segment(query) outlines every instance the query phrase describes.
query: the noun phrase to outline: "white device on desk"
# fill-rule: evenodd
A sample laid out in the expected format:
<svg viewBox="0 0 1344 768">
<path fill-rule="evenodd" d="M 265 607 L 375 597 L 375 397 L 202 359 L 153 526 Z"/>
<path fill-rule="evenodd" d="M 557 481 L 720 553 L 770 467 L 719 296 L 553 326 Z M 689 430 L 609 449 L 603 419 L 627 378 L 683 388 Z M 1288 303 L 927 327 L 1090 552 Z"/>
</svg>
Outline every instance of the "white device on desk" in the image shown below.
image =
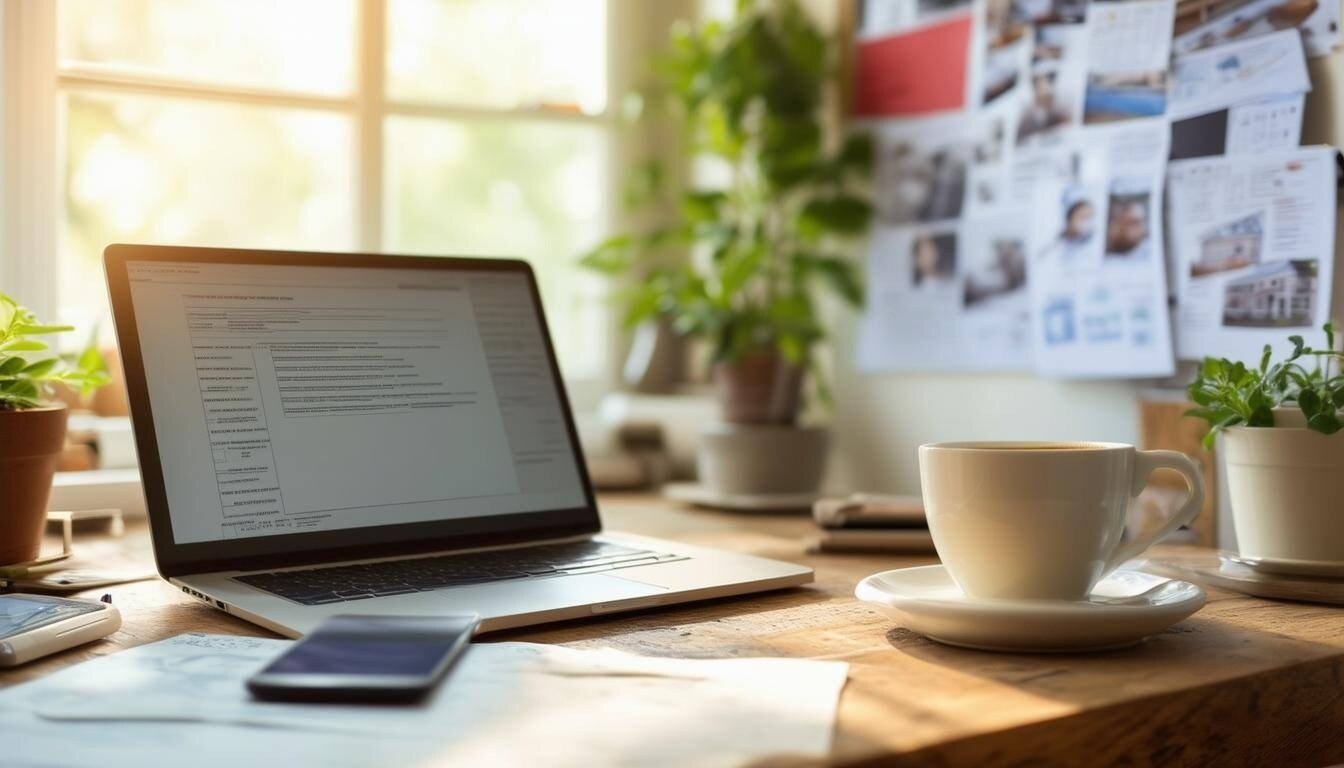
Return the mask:
<svg viewBox="0 0 1344 768">
<path fill-rule="evenodd" d="M 111 300 L 126 376 L 158 572 L 192 597 L 293 638 L 336 614 L 427 615 L 478 612 L 485 631 L 781 588 L 812 581 L 809 567 L 603 530 L 532 271 L 523 261 L 114 245 L 105 254 Z"/>
<path fill-rule="evenodd" d="M 109 635 L 121 627 L 121 614 L 112 604 L 92 600 L 23 594 L 0 594 L 0 667 L 14 666 Z"/>
</svg>

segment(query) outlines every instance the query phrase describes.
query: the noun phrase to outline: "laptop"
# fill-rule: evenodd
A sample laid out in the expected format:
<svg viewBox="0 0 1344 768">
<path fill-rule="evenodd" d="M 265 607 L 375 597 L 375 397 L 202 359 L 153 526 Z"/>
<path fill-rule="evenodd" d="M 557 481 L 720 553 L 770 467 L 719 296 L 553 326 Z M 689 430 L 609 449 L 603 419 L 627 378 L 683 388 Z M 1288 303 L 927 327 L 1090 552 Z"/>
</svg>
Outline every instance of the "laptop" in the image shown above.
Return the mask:
<svg viewBox="0 0 1344 768">
<path fill-rule="evenodd" d="M 782 588 L 812 581 L 809 567 L 603 530 L 533 274 L 524 261 L 126 245 L 112 245 L 104 253 L 111 301 L 127 382 L 158 573 L 190 597 L 287 636 L 299 637 L 333 614 L 431 615 L 477 611 L 487 631 Z"/>
</svg>

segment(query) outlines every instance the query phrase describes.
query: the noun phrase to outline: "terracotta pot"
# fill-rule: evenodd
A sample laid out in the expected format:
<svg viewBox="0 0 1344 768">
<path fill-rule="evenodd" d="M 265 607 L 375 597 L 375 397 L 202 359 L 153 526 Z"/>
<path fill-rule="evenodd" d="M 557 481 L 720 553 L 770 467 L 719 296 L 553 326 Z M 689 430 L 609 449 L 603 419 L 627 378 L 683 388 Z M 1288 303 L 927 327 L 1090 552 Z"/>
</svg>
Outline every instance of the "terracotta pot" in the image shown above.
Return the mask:
<svg viewBox="0 0 1344 768">
<path fill-rule="evenodd" d="M 804 371 L 800 366 L 790 363 L 774 350 L 764 350 L 747 354 L 738 361 L 716 363 L 711 370 L 723 420 L 731 423 L 788 425 L 794 423 L 798 415 Z"/>
<path fill-rule="evenodd" d="M 62 451 L 66 431 L 67 409 L 63 404 L 47 407 L 14 411 L 0 411 L 0 565 L 19 563 L 35 559 L 39 554 L 45 523 L 53 476 Z"/>
</svg>

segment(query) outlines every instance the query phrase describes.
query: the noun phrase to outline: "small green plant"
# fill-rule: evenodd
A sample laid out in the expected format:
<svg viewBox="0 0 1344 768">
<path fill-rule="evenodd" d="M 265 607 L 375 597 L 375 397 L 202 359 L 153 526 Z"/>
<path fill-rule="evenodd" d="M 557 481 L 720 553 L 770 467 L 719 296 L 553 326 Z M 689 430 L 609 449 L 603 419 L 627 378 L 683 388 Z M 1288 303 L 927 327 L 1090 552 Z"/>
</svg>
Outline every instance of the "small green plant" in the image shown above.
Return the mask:
<svg viewBox="0 0 1344 768">
<path fill-rule="evenodd" d="M 1284 360 L 1274 363 L 1271 345 L 1265 345 L 1258 367 L 1248 367 L 1243 363 L 1217 358 L 1206 358 L 1196 378 L 1188 387 L 1188 393 L 1197 406 L 1185 415 L 1201 418 L 1209 423 L 1209 429 L 1203 440 L 1205 448 L 1211 448 L 1218 432 L 1231 426 L 1271 427 L 1275 425 L 1273 408 L 1294 403 L 1305 416 L 1308 429 L 1329 435 L 1344 427 L 1339 411 L 1344 408 L 1344 376 L 1339 371 L 1339 362 L 1344 359 L 1344 353 L 1335 349 L 1335 331 L 1333 323 L 1326 323 L 1323 328 L 1326 339 L 1325 349 L 1308 348 L 1301 336 L 1289 336 L 1293 349 Z M 1314 359 L 1314 365 L 1303 365 L 1302 361 Z"/>
<path fill-rule="evenodd" d="M 828 142 L 823 110 L 826 92 L 836 74 L 838 43 L 822 34 L 795 0 L 740 1 L 733 19 L 676 27 L 668 54 L 654 63 L 658 84 L 674 116 L 680 118 L 693 155 L 709 158 L 725 171 L 724 185 L 668 191 L 661 167 L 653 163 L 631 179 L 626 202 L 658 205 L 673 212 L 665 226 L 610 238 L 583 256 L 581 265 L 608 275 L 631 274 L 629 287 L 621 296 L 629 326 L 655 319 L 666 319 L 679 334 L 708 340 L 714 361 L 733 362 L 757 350 L 773 349 L 794 365 L 813 367 L 812 348 L 827 336 L 815 302 L 821 288 L 857 308 L 864 300 L 857 264 L 848 256 L 846 245 L 866 231 L 873 212 L 865 194 L 872 167 L 873 141 L 864 135 Z"/>
<path fill-rule="evenodd" d="M 51 393 L 50 385 L 60 383 L 75 387 L 85 394 L 106 383 L 108 379 L 105 362 L 92 343 L 74 359 L 67 359 L 53 353 L 48 344 L 37 337 L 74 330 L 71 326 L 47 324 L 39 321 L 33 313 L 5 294 L 0 293 L 0 411 L 39 407 Z"/>
</svg>

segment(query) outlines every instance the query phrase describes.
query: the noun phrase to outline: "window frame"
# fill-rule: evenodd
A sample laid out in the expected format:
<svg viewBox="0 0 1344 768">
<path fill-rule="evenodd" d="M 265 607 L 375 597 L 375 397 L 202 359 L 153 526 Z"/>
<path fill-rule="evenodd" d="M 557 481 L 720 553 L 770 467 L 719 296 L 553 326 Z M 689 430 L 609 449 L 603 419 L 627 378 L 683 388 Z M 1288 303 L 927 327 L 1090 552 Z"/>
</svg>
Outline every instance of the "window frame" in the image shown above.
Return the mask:
<svg viewBox="0 0 1344 768">
<path fill-rule="evenodd" d="M 607 99 L 603 113 L 590 115 L 540 109 L 498 109 L 467 107 L 450 103 L 388 99 L 385 79 L 387 0 L 356 0 L 355 79 L 351 94 L 336 96 L 198 82 L 98 65 L 62 65 L 58 60 L 57 2 L 0 1 L 0 234 L 0 283 L 43 316 L 57 316 L 59 281 L 58 235 L 63 208 L 60 171 L 64 166 L 60 96 L 70 92 L 131 93 L 174 99 L 302 109 L 342 114 L 350 118 L 354 137 L 354 246 L 362 252 L 382 251 L 386 217 L 384 137 L 388 117 L 405 116 L 464 122 L 497 121 L 576 122 L 602 127 L 606 132 L 606 231 L 615 232 L 631 224 L 620 208 L 618 190 L 638 157 L 663 145 L 655 137 L 621 127 L 620 98 L 636 84 L 631 76 L 648 50 L 657 45 L 674 19 L 689 13 L 693 0 L 652 4 L 608 0 L 606 5 Z M 601 342 L 606 353 L 597 376 L 567 379 L 572 400 L 578 409 L 594 410 L 600 397 L 617 379 L 625 339 L 613 317 Z"/>
</svg>

